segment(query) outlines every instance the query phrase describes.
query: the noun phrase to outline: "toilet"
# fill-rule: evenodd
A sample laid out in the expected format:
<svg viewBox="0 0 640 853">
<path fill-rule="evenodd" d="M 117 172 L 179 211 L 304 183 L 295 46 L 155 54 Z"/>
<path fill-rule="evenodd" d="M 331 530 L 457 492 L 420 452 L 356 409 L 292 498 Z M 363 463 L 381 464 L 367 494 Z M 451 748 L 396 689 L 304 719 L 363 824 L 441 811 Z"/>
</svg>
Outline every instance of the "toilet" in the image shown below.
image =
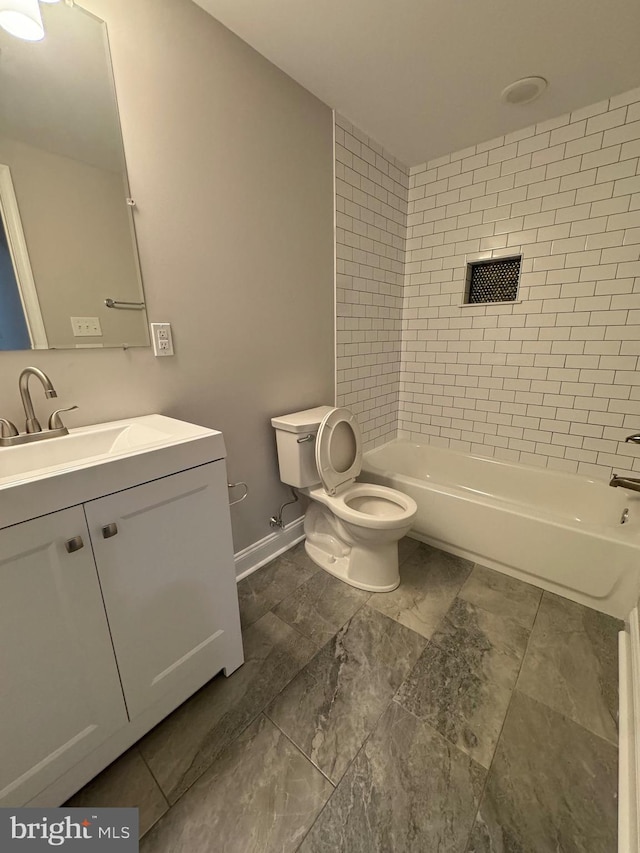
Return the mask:
<svg viewBox="0 0 640 853">
<path fill-rule="evenodd" d="M 364 590 L 380 592 L 390 591 L 399 586 L 398 541 L 408 533 L 417 511 L 416 503 L 409 496 L 388 487 L 356 482 L 362 463 L 362 437 L 356 418 L 348 409 L 321 406 L 280 417 L 273 418 L 271 422 L 276 431 L 277 448 L 281 480 L 311 499 L 304 521 L 305 547 L 310 558 L 328 572 L 353 586 Z"/>
</svg>

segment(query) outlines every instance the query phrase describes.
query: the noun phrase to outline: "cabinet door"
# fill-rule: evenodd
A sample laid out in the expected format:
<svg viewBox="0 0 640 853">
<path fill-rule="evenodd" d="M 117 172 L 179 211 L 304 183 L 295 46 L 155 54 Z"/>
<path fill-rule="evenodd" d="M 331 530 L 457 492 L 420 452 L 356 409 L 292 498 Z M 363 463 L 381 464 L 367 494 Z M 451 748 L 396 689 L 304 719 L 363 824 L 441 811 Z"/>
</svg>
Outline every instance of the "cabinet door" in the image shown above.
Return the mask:
<svg viewBox="0 0 640 853">
<path fill-rule="evenodd" d="M 83 509 L 76 507 L 0 530 L 0 802 L 4 807 L 24 804 L 128 722 Z M 64 543 L 75 537 L 82 537 L 73 543 L 78 549 L 69 553 Z"/>
<path fill-rule="evenodd" d="M 223 668 L 236 668 L 242 661 L 238 606 L 234 570 L 224 461 L 211 463 L 102 498 L 85 505 L 92 541 L 128 711 L 132 719 L 168 693 L 180 693 L 180 702 Z"/>
</svg>

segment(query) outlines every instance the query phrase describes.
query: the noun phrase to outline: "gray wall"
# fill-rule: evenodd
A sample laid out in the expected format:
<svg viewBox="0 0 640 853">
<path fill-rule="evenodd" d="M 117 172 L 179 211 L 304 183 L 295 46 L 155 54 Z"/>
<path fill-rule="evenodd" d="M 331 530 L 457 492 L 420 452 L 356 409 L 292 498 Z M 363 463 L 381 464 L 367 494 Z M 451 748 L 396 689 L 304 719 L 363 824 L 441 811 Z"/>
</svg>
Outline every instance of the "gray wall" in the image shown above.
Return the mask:
<svg viewBox="0 0 640 853">
<path fill-rule="evenodd" d="M 148 349 L 75 352 L 1 353 L 0 415 L 21 420 L 16 376 L 27 363 L 46 369 L 59 390 L 59 405 L 76 403 L 82 408 L 67 420 L 78 425 L 156 411 L 223 430 L 227 446 L 230 479 L 248 481 L 251 496 L 232 510 L 236 552 L 269 533 L 268 518 L 289 493 L 279 482 L 270 416 L 334 400 L 332 115 L 329 109 L 188 0 L 86 0 L 85 6 L 108 22 L 132 193 L 137 203 L 136 222 L 150 320 L 172 322 L 177 355 L 172 359 L 154 359 Z M 34 388 L 37 410 L 43 414 L 52 407 Z"/>
</svg>

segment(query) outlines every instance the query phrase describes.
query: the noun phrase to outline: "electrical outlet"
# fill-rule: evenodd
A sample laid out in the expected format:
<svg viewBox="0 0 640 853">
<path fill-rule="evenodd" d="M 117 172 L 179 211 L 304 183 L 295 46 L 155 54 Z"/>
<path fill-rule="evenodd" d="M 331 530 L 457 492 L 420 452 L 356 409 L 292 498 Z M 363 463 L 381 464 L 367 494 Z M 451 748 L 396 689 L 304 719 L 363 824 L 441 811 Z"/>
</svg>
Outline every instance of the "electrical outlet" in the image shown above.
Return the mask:
<svg viewBox="0 0 640 853">
<path fill-rule="evenodd" d="M 81 337 L 86 336 L 97 337 L 102 336 L 102 332 L 99 318 L 95 317 L 70 317 L 74 337 Z"/>
<path fill-rule="evenodd" d="M 157 357 L 174 355 L 171 327 L 169 323 L 152 323 L 150 324 L 154 355 Z"/>
</svg>

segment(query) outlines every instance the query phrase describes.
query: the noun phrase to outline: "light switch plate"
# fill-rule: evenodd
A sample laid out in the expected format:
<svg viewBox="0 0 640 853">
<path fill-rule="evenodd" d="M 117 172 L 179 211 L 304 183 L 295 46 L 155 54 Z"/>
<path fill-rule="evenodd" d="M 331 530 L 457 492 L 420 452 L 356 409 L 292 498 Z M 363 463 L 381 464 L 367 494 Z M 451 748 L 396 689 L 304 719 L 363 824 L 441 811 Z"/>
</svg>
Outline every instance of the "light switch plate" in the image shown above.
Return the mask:
<svg viewBox="0 0 640 853">
<path fill-rule="evenodd" d="M 154 355 L 157 357 L 170 356 L 174 355 L 172 336 L 170 323 L 160 323 L 156 322 L 150 324 Z"/>
<path fill-rule="evenodd" d="M 101 326 L 98 317 L 70 317 L 74 337 L 82 337 L 86 336 L 97 337 L 102 336 Z"/>
</svg>

